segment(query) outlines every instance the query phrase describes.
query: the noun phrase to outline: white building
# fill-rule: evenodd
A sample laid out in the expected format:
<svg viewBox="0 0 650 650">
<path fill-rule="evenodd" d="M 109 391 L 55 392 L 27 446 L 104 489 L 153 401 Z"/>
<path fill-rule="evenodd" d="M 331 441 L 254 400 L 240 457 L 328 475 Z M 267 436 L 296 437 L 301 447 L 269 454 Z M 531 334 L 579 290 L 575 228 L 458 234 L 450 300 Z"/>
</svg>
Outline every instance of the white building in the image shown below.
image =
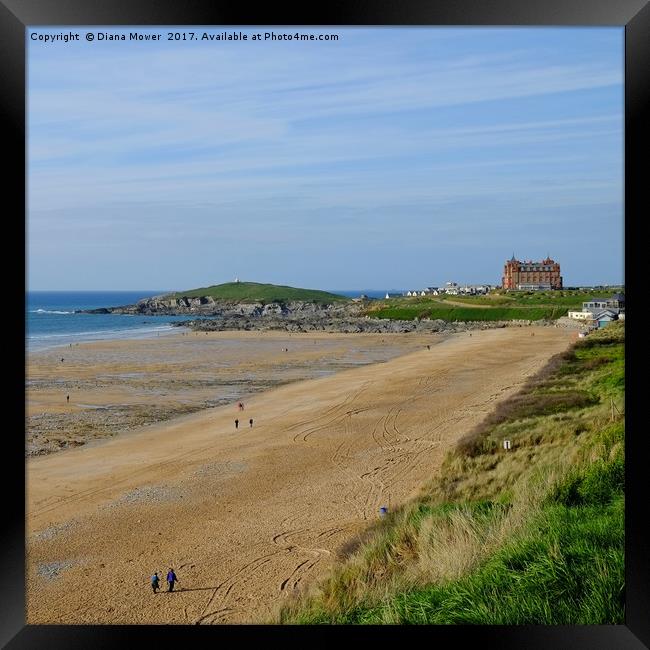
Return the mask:
<svg viewBox="0 0 650 650">
<path fill-rule="evenodd" d="M 585 321 L 593 319 L 593 314 L 588 311 L 568 311 L 568 317 L 574 319 L 579 320 L 583 320 Z"/>
<path fill-rule="evenodd" d="M 568 317 L 576 320 L 580 320 L 593 326 L 602 327 L 605 323 L 619 319 L 624 320 L 625 316 L 625 298 L 624 294 L 617 293 L 610 298 L 596 298 L 582 303 L 582 311 L 568 311 Z"/>
</svg>

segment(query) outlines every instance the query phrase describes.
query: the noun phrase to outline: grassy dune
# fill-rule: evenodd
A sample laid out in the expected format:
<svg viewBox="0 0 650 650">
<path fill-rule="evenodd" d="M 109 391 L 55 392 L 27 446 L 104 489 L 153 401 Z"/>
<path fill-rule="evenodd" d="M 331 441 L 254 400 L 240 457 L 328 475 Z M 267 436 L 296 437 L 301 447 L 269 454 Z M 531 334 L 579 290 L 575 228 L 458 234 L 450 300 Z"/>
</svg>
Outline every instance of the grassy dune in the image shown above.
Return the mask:
<svg viewBox="0 0 650 650">
<path fill-rule="evenodd" d="M 270 303 L 294 301 L 324 303 L 328 304 L 333 302 L 348 301 L 348 297 L 317 290 L 303 289 L 278 285 L 249 282 L 232 282 L 170 294 L 169 297 L 177 299 L 183 297 L 211 297 L 217 300 Z"/>
<path fill-rule="evenodd" d="M 441 474 L 423 488 L 420 497 L 377 523 L 339 561 L 328 579 L 287 603 L 277 614 L 277 620 L 286 623 L 550 624 L 623 624 L 624 616 L 624 415 L 624 323 L 615 323 L 575 343 L 567 353 L 554 357 L 543 371 L 481 423 L 447 456 Z M 504 438 L 513 444 L 508 452 L 502 448 Z"/>
</svg>

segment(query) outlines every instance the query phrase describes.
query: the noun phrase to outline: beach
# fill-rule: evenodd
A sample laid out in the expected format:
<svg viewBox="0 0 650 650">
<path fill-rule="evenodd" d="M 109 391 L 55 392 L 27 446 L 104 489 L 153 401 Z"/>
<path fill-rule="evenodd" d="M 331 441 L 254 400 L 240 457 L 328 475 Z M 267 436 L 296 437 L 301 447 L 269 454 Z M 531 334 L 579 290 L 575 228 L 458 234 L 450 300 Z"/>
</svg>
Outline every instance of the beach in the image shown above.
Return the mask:
<svg viewBox="0 0 650 650">
<path fill-rule="evenodd" d="M 381 506 L 393 510 L 416 494 L 423 482 L 434 476 L 448 450 L 502 400 L 511 395 L 553 355 L 566 349 L 576 334 L 560 328 L 524 327 L 435 335 L 358 335 L 239 332 L 189 333 L 151 339 L 95 342 L 36 354 L 28 361 L 28 449 L 33 452 L 27 461 L 27 623 L 196 624 L 269 622 L 284 598 L 324 575 L 336 557 L 378 518 Z M 157 570 L 163 579 L 171 566 L 180 579 L 175 592 L 153 594 L 148 579 Z M 54 421 L 61 431 L 46 433 L 45 423 Z M 109 422 L 90 414 L 103 410 Z"/>
<path fill-rule="evenodd" d="M 442 339 L 444 334 L 422 336 L 404 335 L 364 336 L 316 333 L 305 335 L 276 332 L 183 332 L 136 340 L 128 339 L 87 342 L 54 348 L 29 355 L 27 366 L 27 455 L 41 455 L 107 438 L 146 425 L 200 410 L 246 400 L 252 394 L 291 382 L 320 377 L 364 364 L 384 361 Z"/>
</svg>

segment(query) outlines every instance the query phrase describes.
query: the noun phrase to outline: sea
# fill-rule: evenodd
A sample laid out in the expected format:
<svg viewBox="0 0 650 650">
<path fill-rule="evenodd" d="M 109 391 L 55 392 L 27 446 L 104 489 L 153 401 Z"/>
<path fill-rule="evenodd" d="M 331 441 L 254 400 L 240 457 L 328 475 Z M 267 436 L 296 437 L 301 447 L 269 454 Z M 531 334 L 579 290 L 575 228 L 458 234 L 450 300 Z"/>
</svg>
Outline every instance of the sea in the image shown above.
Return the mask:
<svg viewBox="0 0 650 650">
<path fill-rule="evenodd" d="M 80 310 L 128 305 L 142 299 L 168 293 L 170 290 L 145 290 L 141 291 L 31 291 L 26 294 L 26 346 L 29 353 L 86 341 L 127 338 L 146 338 L 180 331 L 173 322 L 191 320 L 191 316 L 152 316 L 113 314 L 89 314 L 75 313 Z M 330 292 L 351 297 L 358 297 L 363 294 L 370 298 L 383 298 L 386 292 L 374 290 L 334 290 Z"/>
</svg>

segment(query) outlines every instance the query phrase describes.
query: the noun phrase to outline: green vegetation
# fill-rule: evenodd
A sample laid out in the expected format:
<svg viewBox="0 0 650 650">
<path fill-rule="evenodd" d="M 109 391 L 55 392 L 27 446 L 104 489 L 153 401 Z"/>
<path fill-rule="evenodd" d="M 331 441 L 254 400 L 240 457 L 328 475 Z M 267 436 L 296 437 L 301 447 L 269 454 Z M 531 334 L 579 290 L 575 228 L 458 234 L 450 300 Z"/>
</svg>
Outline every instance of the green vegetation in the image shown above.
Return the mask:
<svg viewBox="0 0 650 650">
<path fill-rule="evenodd" d="M 491 308 L 467 308 L 443 305 L 432 308 L 421 305 L 413 305 L 415 306 L 389 307 L 370 312 L 371 317 L 386 319 L 411 320 L 416 318 L 440 319 L 451 322 L 456 321 L 489 321 L 512 320 L 553 320 L 566 315 L 568 310 L 560 307 L 540 308 L 503 308 L 499 307 Z"/>
<path fill-rule="evenodd" d="M 468 296 L 460 296 L 448 295 L 392 298 L 388 300 L 376 301 L 368 307 L 366 314 L 372 317 L 403 320 L 424 319 L 441 319 L 447 321 L 544 320 L 553 320 L 567 315 L 568 310 L 581 310 L 583 302 L 600 297 L 608 297 L 616 291 L 610 290 L 508 291 L 497 290 L 486 295 Z"/>
<path fill-rule="evenodd" d="M 576 342 L 566 353 L 557 356 L 513 398 L 507 401 L 464 438 L 446 458 L 439 476 L 426 485 L 418 498 L 379 521 L 335 567 L 329 578 L 282 607 L 277 619 L 286 623 L 538 624 L 623 624 L 624 616 L 624 417 L 621 413 L 624 396 L 624 323 L 615 323 Z M 503 439 L 511 440 L 511 450 L 503 450 Z"/>
<path fill-rule="evenodd" d="M 464 302 L 468 304 L 482 305 L 534 307 L 545 306 L 562 306 L 568 309 L 580 309 L 583 302 L 599 298 L 608 298 L 619 289 L 611 289 L 607 290 L 564 290 L 542 291 L 514 291 L 496 290 L 484 296 L 450 296 L 442 295 L 437 298 L 457 302 Z"/>
<path fill-rule="evenodd" d="M 171 294 L 167 297 L 178 299 L 184 297 L 190 298 L 201 297 L 210 297 L 216 300 L 222 300 L 246 302 L 260 302 L 266 304 L 276 302 L 300 301 L 327 304 L 335 302 L 348 301 L 347 297 L 329 293 L 324 291 L 295 288 L 286 286 L 248 282 L 228 283 Z"/>
</svg>

